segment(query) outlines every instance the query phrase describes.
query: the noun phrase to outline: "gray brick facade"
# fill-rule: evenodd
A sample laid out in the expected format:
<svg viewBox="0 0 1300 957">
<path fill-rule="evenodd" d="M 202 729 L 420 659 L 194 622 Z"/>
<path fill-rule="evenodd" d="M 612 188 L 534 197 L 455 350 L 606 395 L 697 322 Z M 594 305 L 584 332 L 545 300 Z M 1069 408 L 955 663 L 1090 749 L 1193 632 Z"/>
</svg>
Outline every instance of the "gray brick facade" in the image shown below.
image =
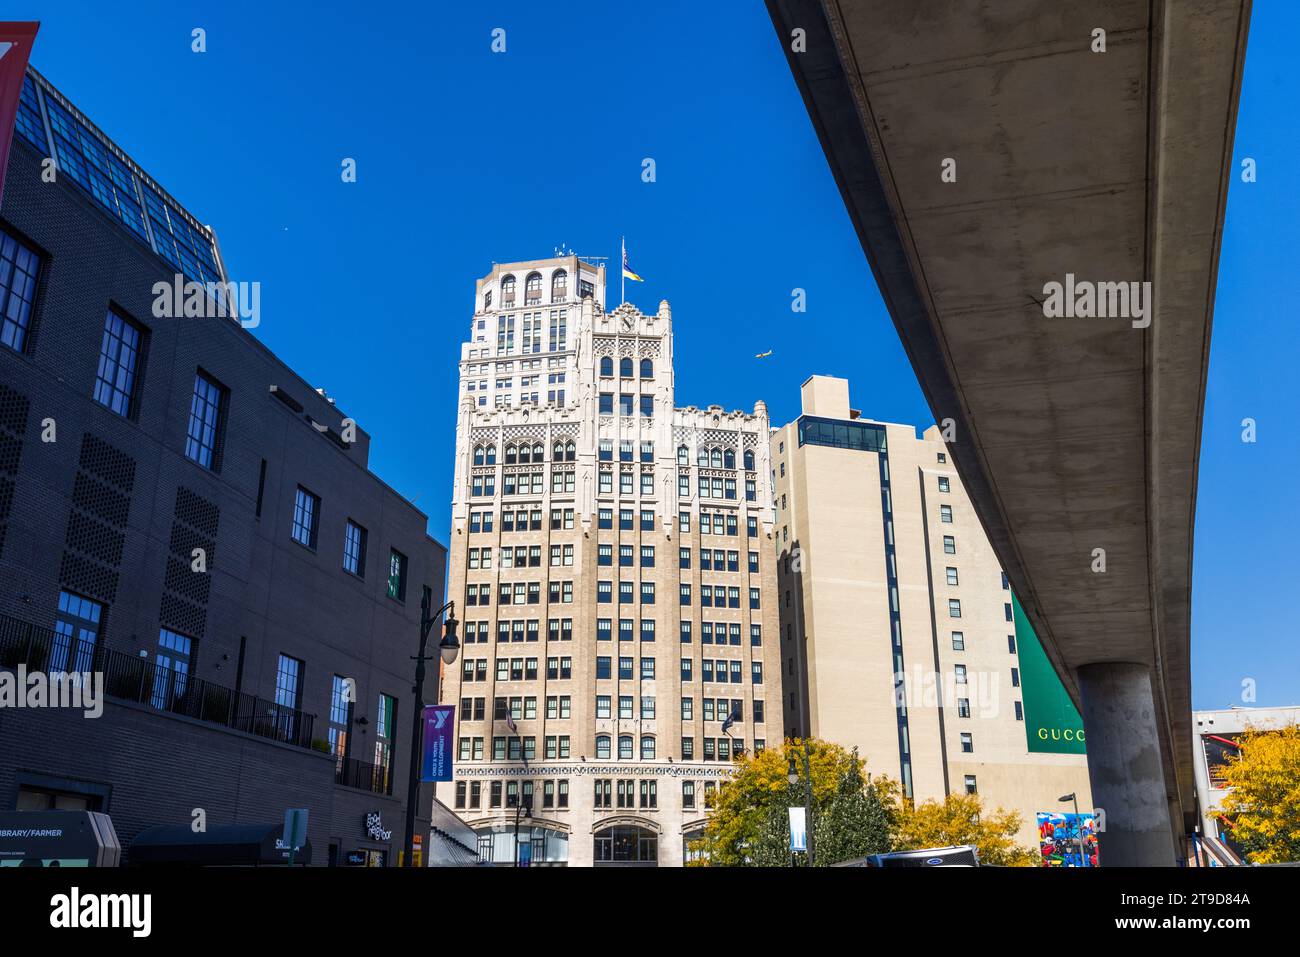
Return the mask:
<svg viewBox="0 0 1300 957">
<path fill-rule="evenodd" d="M 343 432 L 344 416 L 236 322 L 223 318 L 157 319 L 152 313 L 154 283 L 173 281 L 174 270 L 71 181 L 42 182 L 40 152 L 16 136 L 5 183 L 0 228 L 41 254 L 40 276 L 29 334 L 22 353 L 0 345 L 0 613 L 11 627 L 52 628 L 61 589 L 91 598 L 105 606 L 98 646 L 152 661 L 162 626 L 192 639 L 191 677 L 274 701 L 279 655 L 302 660 L 301 710 L 314 715 L 313 740 L 327 739 L 334 675 L 355 680 L 350 757 L 373 762 L 379 695 L 395 698 L 391 796 L 335 783 L 335 759 L 327 754 L 113 697 L 95 721 L 69 710 L 0 710 L 0 809 L 14 809 L 21 788 L 85 795 L 112 816 L 124 846 L 148 825 L 189 823 L 194 808 L 205 808 L 208 824 L 279 822 L 286 807 L 308 807 L 315 864 L 357 849 L 387 850 L 392 864 L 401 845 L 410 738 L 412 666 L 423 586 L 431 587 L 436 608 L 444 592 L 446 550 L 426 534 L 427 517 L 367 470 L 369 436 L 358 428 L 355 442 L 342 448 L 312 422 Z M 119 415 L 92 399 L 107 310 L 112 307 L 147 331 L 131 417 Z M 208 470 L 184 455 L 194 380 L 198 369 L 223 385 L 226 410 L 218 469 Z M 301 546 L 290 535 L 296 490 L 301 484 L 321 500 L 316 549 Z M 363 578 L 342 569 L 344 527 L 350 519 L 368 532 Z M 388 597 L 389 548 L 407 555 L 405 602 Z M 380 811 L 391 842 L 366 841 L 362 822 L 369 811 Z M 207 553 L 207 574 L 189 568 L 196 546 Z M 273 386 L 302 409 L 275 397 Z"/>
</svg>

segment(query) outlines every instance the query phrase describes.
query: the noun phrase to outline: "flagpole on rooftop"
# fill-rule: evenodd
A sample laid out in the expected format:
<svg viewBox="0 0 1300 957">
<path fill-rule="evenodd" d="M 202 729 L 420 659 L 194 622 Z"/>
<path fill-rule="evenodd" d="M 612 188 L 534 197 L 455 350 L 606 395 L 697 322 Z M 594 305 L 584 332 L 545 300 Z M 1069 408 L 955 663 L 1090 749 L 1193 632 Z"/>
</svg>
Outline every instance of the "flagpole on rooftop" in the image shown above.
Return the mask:
<svg viewBox="0 0 1300 957">
<path fill-rule="evenodd" d="M 620 275 L 620 305 L 625 302 L 625 293 L 626 271 L 625 272 L 626 259 L 625 236 L 621 236 Z"/>
</svg>

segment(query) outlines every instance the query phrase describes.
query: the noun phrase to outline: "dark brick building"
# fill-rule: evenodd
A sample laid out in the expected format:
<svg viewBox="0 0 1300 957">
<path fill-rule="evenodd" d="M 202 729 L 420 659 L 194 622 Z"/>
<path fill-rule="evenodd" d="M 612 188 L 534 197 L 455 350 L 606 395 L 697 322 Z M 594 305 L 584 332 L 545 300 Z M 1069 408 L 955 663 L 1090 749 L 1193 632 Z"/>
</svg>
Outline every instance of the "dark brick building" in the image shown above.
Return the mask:
<svg viewBox="0 0 1300 957">
<path fill-rule="evenodd" d="M 0 211 L 0 669 L 100 671 L 107 686 L 102 717 L 71 709 L 0 707 L 0 809 L 87 808 L 109 812 L 125 848 L 145 826 L 190 823 L 201 808 L 209 825 L 279 822 L 288 807 L 309 807 L 313 864 L 360 857 L 395 864 L 402 834 L 410 740 L 412 664 L 422 593 L 441 604 L 446 552 L 426 531 L 426 516 L 367 470 L 369 437 L 231 318 L 155 318 L 155 283 L 226 280 L 214 237 L 33 70 L 27 78 Z M 376 811 L 390 838 L 373 837 L 365 819 Z M 53 183 L 42 178 L 50 154 L 58 159 Z M 428 834 L 428 806 L 421 806 L 416 830 Z"/>
</svg>

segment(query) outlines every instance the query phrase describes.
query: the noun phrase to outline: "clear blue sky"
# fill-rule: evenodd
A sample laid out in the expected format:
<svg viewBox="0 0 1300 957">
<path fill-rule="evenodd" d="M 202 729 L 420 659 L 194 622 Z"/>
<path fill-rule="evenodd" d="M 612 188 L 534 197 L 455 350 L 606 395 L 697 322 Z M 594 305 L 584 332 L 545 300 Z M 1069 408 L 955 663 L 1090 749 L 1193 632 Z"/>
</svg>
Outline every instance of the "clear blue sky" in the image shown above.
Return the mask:
<svg viewBox="0 0 1300 957">
<path fill-rule="evenodd" d="M 472 310 L 473 282 L 497 261 L 542 257 L 562 242 L 582 254 L 616 257 L 620 233 L 645 284 L 629 284 L 629 298 L 647 312 L 667 297 L 675 310 L 678 403 L 749 409 L 762 397 L 777 424 L 797 415 L 799 383 L 812 372 L 848 376 L 855 405 L 872 418 L 923 425 L 933 421 L 882 304 L 761 2 L 657 3 L 653 12 L 617 2 L 555 9 L 536 3 L 298 4 L 94 3 L 17 0 L 6 17 L 42 20 L 34 64 L 218 235 L 233 278 L 261 281 L 263 322 L 256 335 L 373 434 L 372 469 L 429 513 L 431 532 L 446 540 L 456 397 L 456 357 Z M 1294 381 L 1300 336 L 1291 306 L 1300 296 L 1294 232 L 1300 199 L 1288 168 L 1300 149 L 1293 105 L 1300 97 L 1290 41 L 1300 32 L 1300 4 L 1260 0 L 1255 5 L 1236 153 L 1259 161 L 1259 183 L 1233 182 L 1221 265 L 1201 465 L 1193 620 L 1194 705 L 1203 708 L 1240 703 L 1241 680 L 1255 678 L 1259 704 L 1300 703 L 1300 651 L 1288 594 L 1298 591 L 1294 558 L 1295 504 L 1287 492 L 1300 467 L 1292 408 L 1282 401 L 1282 383 Z M 1240 420 L 1249 415 L 1260 423 L 1257 444 L 1240 442 Z M 793 287 L 809 291 L 806 317 L 789 311 Z M 358 160 L 358 183 L 340 181 L 342 157 Z M 192 28 L 206 28 L 208 53 L 190 52 Z M 490 52 L 490 32 L 506 29 L 507 53 Z M 657 161 L 657 183 L 639 179 L 644 157 Z"/>
</svg>

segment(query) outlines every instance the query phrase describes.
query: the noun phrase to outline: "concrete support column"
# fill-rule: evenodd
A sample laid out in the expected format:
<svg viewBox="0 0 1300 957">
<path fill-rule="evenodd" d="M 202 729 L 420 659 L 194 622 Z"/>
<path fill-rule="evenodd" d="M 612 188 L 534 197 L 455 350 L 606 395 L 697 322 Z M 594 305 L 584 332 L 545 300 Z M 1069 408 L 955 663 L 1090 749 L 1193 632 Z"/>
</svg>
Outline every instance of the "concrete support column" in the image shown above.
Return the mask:
<svg viewBox="0 0 1300 957">
<path fill-rule="evenodd" d="M 1134 663 L 1098 663 L 1078 668 L 1091 790 L 1094 806 L 1104 811 L 1104 829 L 1098 834 L 1100 863 L 1105 866 L 1175 866 L 1169 808 L 1156 725 L 1154 702 L 1149 667 Z"/>
</svg>

